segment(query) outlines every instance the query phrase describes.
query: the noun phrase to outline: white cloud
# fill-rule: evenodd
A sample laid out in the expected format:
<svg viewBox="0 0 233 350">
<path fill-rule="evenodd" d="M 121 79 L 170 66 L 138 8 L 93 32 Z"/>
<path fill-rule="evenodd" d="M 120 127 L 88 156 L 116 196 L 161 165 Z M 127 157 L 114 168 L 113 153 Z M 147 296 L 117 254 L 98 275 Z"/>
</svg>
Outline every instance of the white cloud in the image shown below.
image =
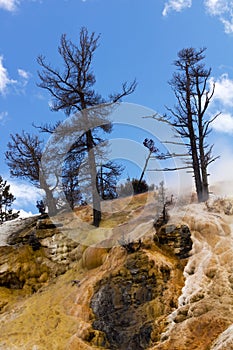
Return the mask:
<svg viewBox="0 0 233 350">
<path fill-rule="evenodd" d="M 217 16 L 222 23 L 223 23 L 225 32 L 226 33 L 228 34 L 233 33 L 233 0 L 204 0 L 204 4 L 206 8 L 207 11 L 210 15 Z"/>
<path fill-rule="evenodd" d="M 16 11 L 18 7 L 21 3 L 22 1 L 26 1 L 24 0 L 0 0 L 0 9 L 6 10 L 7 11 L 12 12 Z M 41 3 L 43 1 L 41 0 L 29 0 L 27 1 L 37 2 Z"/>
<path fill-rule="evenodd" d="M 180 12 L 186 8 L 190 8 L 192 5 L 192 0 L 170 0 L 166 2 L 162 13 L 164 17 L 165 16 L 170 12 L 173 11 Z"/>
<path fill-rule="evenodd" d="M 24 93 L 24 89 L 27 84 L 29 79 L 31 75 L 30 73 L 20 68 L 18 70 L 19 79 L 17 80 L 16 80 L 9 78 L 8 70 L 4 67 L 3 62 L 3 56 L 0 55 L 0 95 L 5 95 L 8 91 L 9 86 L 14 86 L 14 90 L 17 94 Z"/>
<path fill-rule="evenodd" d="M 24 183 L 17 181 L 13 181 L 10 179 L 6 181 L 10 184 L 10 190 L 12 194 L 16 197 L 16 201 L 14 202 L 14 206 L 21 207 L 25 207 L 31 205 L 31 206 L 35 206 L 37 200 L 41 199 L 41 198 L 44 194 L 41 190 L 36 188 L 32 185 L 25 183 Z"/>
<path fill-rule="evenodd" d="M 229 113 L 222 113 L 219 117 L 214 120 L 212 124 L 213 129 L 214 129 L 217 131 L 227 133 L 233 135 L 233 116 Z"/>
<path fill-rule="evenodd" d="M 228 0 L 205 0 L 204 3 L 206 7 L 206 8 L 211 15 L 222 15 L 222 14 L 227 12 L 229 8 L 228 7 Z"/>
<path fill-rule="evenodd" d="M 4 111 L 6 112 L 0 112 L 0 121 L 2 121 L 4 119 L 6 119 L 4 118 L 8 116 L 8 112 Z"/>
<path fill-rule="evenodd" d="M 215 90 L 214 94 L 213 99 L 214 102 L 218 102 L 225 108 L 229 107 L 233 107 L 233 80 L 229 78 L 228 74 L 224 72 L 215 82 Z M 210 84 L 212 87 L 214 80 L 215 79 L 211 78 L 210 80 Z"/>
<path fill-rule="evenodd" d="M 0 9 L 3 9 L 9 11 L 14 11 L 16 10 L 18 3 L 19 5 L 19 0 L 0 0 Z"/>
<path fill-rule="evenodd" d="M 27 85 L 31 75 L 30 73 L 24 70 L 19 68 L 18 70 L 18 74 L 20 78 L 17 85 L 17 91 L 18 93 L 23 92 L 24 92 L 24 89 L 26 85 Z"/>
<path fill-rule="evenodd" d="M 210 175 L 210 183 L 213 184 L 220 181 L 219 185 L 220 185 L 219 191 L 226 195 L 233 195 L 233 188 L 232 184 L 233 178 L 232 179 L 233 157 L 233 146 L 229 139 L 224 136 L 218 138 L 215 140 L 214 149 L 215 155 L 220 155 L 220 158 L 211 164 L 209 168 Z M 231 186 L 227 185 L 230 181 Z M 224 182 L 226 182 L 224 186 Z"/>
<path fill-rule="evenodd" d="M 23 78 L 28 80 L 30 76 L 30 73 L 25 71 L 25 70 L 19 68 L 18 71 L 19 76 Z"/>
<path fill-rule="evenodd" d="M 14 84 L 17 82 L 14 80 L 9 78 L 8 72 L 6 68 L 3 65 L 3 56 L 0 56 L 0 94 L 4 95 L 6 92 L 8 85 Z"/>
<path fill-rule="evenodd" d="M 3 125 L 4 124 L 6 119 L 8 116 L 8 112 L 6 111 L 2 111 L 4 112 L 0 112 L 0 124 Z"/>
<path fill-rule="evenodd" d="M 215 131 L 223 132 L 229 134 L 233 135 L 233 117 L 232 113 L 233 101 L 233 80 L 229 78 L 228 74 L 224 73 L 216 80 L 212 77 L 210 80 L 210 87 L 212 88 L 215 81 L 215 89 L 213 97 L 211 103 L 211 111 L 219 111 L 222 113 L 213 121 L 212 126 Z"/>
<path fill-rule="evenodd" d="M 208 14 L 209 14 L 216 17 L 220 20 L 224 27 L 224 31 L 228 34 L 233 33 L 233 0 L 203 0 L 203 4 Z M 192 5 L 192 0 L 167 0 L 164 7 L 163 12 L 162 11 L 163 16 L 167 16 L 169 12 L 176 11 L 176 12 L 180 12 L 187 8 L 190 8 Z"/>
</svg>

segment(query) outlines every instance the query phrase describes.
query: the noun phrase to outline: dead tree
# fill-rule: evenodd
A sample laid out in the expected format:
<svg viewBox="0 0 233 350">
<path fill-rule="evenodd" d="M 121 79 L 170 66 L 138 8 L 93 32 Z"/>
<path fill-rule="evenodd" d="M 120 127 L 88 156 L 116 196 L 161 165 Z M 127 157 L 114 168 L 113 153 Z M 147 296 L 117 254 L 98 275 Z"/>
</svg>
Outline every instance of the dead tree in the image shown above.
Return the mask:
<svg viewBox="0 0 233 350">
<path fill-rule="evenodd" d="M 93 31 L 90 35 L 85 27 L 80 30 L 79 43 L 76 45 L 67 39 L 65 33 L 61 37 L 61 42 L 58 51 L 63 61 L 64 65 L 63 71 L 61 72 L 45 62 L 44 56 L 38 56 L 38 62 L 42 69 L 39 73 L 40 82 L 38 86 L 48 91 L 52 97 L 52 111 L 64 111 L 68 116 L 72 113 L 79 112 L 101 104 L 118 102 L 122 98 L 134 92 L 136 85 L 135 80 L 130 84 L 124 83 L 122 86 L 122 91 L 118 93 L 109 96 L 109 99 L 105 100 L 102 96 L 95 91 L 94 87 L 96 79 L 92 69 L 92 63 L 95 52 L 98 46 L 99 37 Z M 93 133 L 101 129 L 106 132 L 110 132 L 111 128 L 111 123 L 106 119 L 106 123 L 94 130 L 90 129 L 86 131 L 84 136 L 86 151 L 88 156 L 90 171 L 92 193 L 93 211 L 93 224 L 98 227 L 101 220 L 101 203 L 96 184 L 97 172 L 97 167 L 95 154 L 94 150 L 95 144 Z"/>
<path fill-rule="evenodd" d="M 209 196 L 208 173 L 207 169 L 209 164 L 215 161 L 219 157 L 214 157 L 212 154 L 213 145 L 208 145 L 207 138 L 211 130 L 211 123 L 217 118 L 219 114 L 209 117 L 206 113 L 214 93 L 215 87 L 214 83 L 210 88 L 208 84 L 211 73 L 211 69 L 206 69 L 204 63 L 203 64 L 205 48 L 197 50 L 191 47 L 182 50 L 178 52 L 178 59 L 173 63 L 178 70 L 173 75 L 172 79 L 169 83 L 174 92 L 177 102 L 174 108 L 167 108 L 169 115 L 165 115 L 159 120 L 167 122 L 174 128 L 177 135 L 184 140 L 184 144 L 187 146 L 189 159 L 186 162 L 184 166 L 177 169 L 163 169 L 169 171 L 183 169 L 192 169 L 194 177 L 198 201 L 201 202 L 208 200 Z M 178 155 L 169 155 L 172 157 Z"/>
<path fill-rule="evenodd" d="M 155 145 L 154 141 L 151 139 L 146 138 L 143 143 L 143 144 L 149 151 L 149 152 L 146 159 L 145 164 L 140 177 L 139 182 L 138 180 L 137 188 L 139 188 L 143 178 L 148 165 L 150 159 L 152 154 L 156 154 L 159 150 L 158 149 Z"/>
<path fill-rule="evenodd" d="M 14 177 L 29 180 L 29 182 L 38 188 L 42 188 L 45 192 L 47 205 L 48 205 L 49 215 L 55 215 L 57 211 L 56 206 L 56 201 L 53 195 L 53 189 L 49 185 L 46 179 L 46 174 L 43 173 L 43 169 L 41 168 L 40 163 L 42 155 L 43 145 L 43 141 L 39 139 L 38 135 L 32 135 L 23 131 L 21 135 L 20 134 L 10 135 L 11 139 L 8 143 L 8 149 L 5 154 L 7 164 L 9 167 L 11 176 Z"/>
<path fill-rule="evenodd" d="M 103 200 L 113 199 L 118 197 L 117 188 L 117 181 L 122 173 L 124 169 L 122 166 L 117 164 L 112 161 L 108 161 L 107 163 L 101 163 L 97 175 L 97 186 L 100 197 Z"/>
</svg>

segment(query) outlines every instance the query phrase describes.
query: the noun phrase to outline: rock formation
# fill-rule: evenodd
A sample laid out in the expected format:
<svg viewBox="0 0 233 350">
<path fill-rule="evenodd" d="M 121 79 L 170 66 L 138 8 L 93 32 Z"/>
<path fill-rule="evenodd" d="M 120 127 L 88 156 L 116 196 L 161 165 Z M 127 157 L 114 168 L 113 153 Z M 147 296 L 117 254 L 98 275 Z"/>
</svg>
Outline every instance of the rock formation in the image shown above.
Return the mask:
<svg viewBox="0 0 233 350">
<path fill-rule="evenodd" d="M 166 224 L 168 225 L 164 225 L 159 228 L 156 234 L 156 238 L 161 246 L 164 246 L 165 248 L 169 248 L 172 253 L 173 253 L 181 259 L 190 257 L 189 256 L 192 248 L 192 243 L 191 234 L 188 226 L 183 224 L 182 225 Z"/>
<path fill-rule="evenodd" d="M 171 213 L 169 222 L 154 230 L 152 220 L 147 234 L 139 238 L 140 227 L 134 220 L 130 227 L 135 233 L 132 237 L 139 237 L 133 241 L 129 250 L 118 244 L 122 229 L 129 230 L 127 226 L 128 214 L 119 218 L 124 225 L 108 228 L 108 237 L 100 244 L 88 245 L 76 239 L 76 231 L 80 232 L 80 227 L 67 226 L 68 219 L 65 213 L 56 217 L 52 223 L 47 217 L 37 223 L 38 218 L 33 219 L 9 236 L 8 245 L 0 247 L 0 324 L 1 330 L 0 349 L 9 350 L 13 349 L 38 350 L 54 349 L 59 350 L 111 349 L 128 350 L 142 349 L 159 350 L 223 350 L 232 348 L 233 300 L 233 282 L 232 219 L 229 204 L 216 202 L 211 204 L 182 207 Z M 92 230 L 91 234 L 103 234 L 100 228 Z M 139 211 L 134 201 L 135 213 Z"/>
</svg>

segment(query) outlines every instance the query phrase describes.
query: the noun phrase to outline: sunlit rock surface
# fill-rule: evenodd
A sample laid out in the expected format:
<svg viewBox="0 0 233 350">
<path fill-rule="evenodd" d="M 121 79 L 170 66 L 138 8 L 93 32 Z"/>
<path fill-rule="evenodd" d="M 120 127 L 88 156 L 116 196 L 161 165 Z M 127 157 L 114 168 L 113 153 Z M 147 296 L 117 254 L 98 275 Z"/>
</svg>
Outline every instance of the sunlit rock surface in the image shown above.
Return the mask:
<svg viewBox="0 0 233 350">
<path fill-rule="evenodd" d="M 204 205 L 193 205 L 188 208 L 182 220 L 189 225 L 192 234 L 193 246 L 192 253 L 184 270 L 185 284 L 179 299 L 179 305 L 176 311 L 171 314 L 169 318 L 170 322 L 167 331 L 162 335 L 160 343 L 152 348 L 155 349 L 212 349 L 216 349 L 220 350 L 233 348 L 233 342 L 220 334 L 225 331 L 233 322 L 233 254 L 232 217 L 228 216 L 224 214 L 226 206 L 231 206 L 231 202 L 225 203 L 215 203 L 211 208 L 211 212 L 206 211 Z M 214 345 L 217 337 L 219 337 L 218 343 Z M 180 220 L 179 216 L 176 220 Z"/>
<path fill-rule="evenodd" d="M 0 350 L 48 350 L 82 350 L 103 348 L 107 349 L 132 350 L 148 349 L 153 350 L 184 350 L 188 349 L 211 350 L 233 350 L 233 239 L 232 232 L 233 218 L 231 211 L 232 201 L 223 200 L 201 205 L 194 204 L 184 207 L 177 207 L 171 210 L 169 223 L 159 232 L 153 229 L 153 206 L 149 203 L 145 215 L 145 222 L 137 222 L 137 214 L 142 211 L 145 200 L 139 195 L 128 209 L 103 222 L 102 227 L 107 227 L 106 232 L 99 229 L 91 230 L 88 240 L 95 239 L 94 234 L 107 232 L 107 237 L 102 236 L 105 244 L 85 245 L 86 239 L 81 243 L 77 240 L 77 232 L 84 238 L 88 225 L 80 232 L 80 227 L 72 227 L 72 221 L 65 215 L 56 218 L 59 227 L 53 228 L 50 221 L 39 222 L 38 226 L 35 221 L 23 227 L 15 229 L 10 242 L 7 238 L 11 230 L 4 237 L 4 242 L 12 245 L 0 247 L 0 325 L 1 329 Z M 123 232 L 134 232 L 135 250 L 130 252 L 118 245 L 113 245 L 121 236 Z M 32 232 L 38 240 L 41 246 L 34 246 L 30 240 Z M 147 228 L 148 233 L 140 238 L 140 230 Z M 82 212 L 82 217 L 88 222 L 89 218 Z M 68 234 L 64 233 L 69 223 Z M 88 209 L 82 209 L 89 215 Z M 133 219 L 128 225 L 129 218 Z"/>
</svg>

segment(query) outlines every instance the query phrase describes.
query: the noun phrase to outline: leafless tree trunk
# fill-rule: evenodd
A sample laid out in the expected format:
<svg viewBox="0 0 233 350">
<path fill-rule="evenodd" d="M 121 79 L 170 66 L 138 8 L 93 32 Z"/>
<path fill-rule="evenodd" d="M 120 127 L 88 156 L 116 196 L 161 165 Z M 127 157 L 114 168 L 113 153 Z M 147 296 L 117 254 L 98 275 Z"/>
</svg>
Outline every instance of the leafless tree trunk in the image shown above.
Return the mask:
<svg viewBox="0 0 233 350">
<path fill-rule="evenodd" d="M 37 135 L 31 135 L 28 133 L 22 132 L 22 134 L 11 135 L 11 141 L 8 142 L 8 149 L 5 154 L 8 167 L 9 165 L 11 176 L 23 179 L 29 180 L 29 182 L 38 188 L 42 188 L 45 192 L 49 213 L 51 215 L 55 215 L 57 211 L 56 206 L 56 202 L 53 196 L 53 189 L 51 189 L 46 180 L 46 176 L 44 175 L 42 176 L 40 164 L 42 155 L 43 143 L 38 137 Z"/>
<path fill-rule="evenodd" d="M 39 73 L 40 82 L 39 86 L 47 90 L 53 98 L 52 110 L 56 111 L 63 110 L 67 115 L 93 107 L 105 103 L 115 103 L 125 96 L 131 94 L 136 89 L 136 80 L 129 84 L 124 83 L 122 86 L 122 91 L 116 94 L 110 95 L 108 100 L 106 100 L 94 90 L 94 85 L 96 81 L 95 76 L 92 70 L 92 63 L 95 52 L 98 46 L 99 36 L 96 36 L 94 32 L 89 35 L 87 28 L 81 28 L 78 45 L 76 45 L 66 38 L 66 34 L 61 36 L 61 44 L 59 48 L 59 52 L 64 62 L 64 68 L 63 72 L 53 68 L 48 64 L 45 63 L 44 57 L 38 56 L 38 62 L 43 71 Z M 89 163 L 92 191 L 93 213 L 93 224 L 98 227 L 101 220 L 101 203 L 97 188 L 97 175 L 95 153 L 94 149 L 96 145 L 94 141 L 93 130 L 90 129 L 85 132 L 85 137 L 86 141 L 85 145 Z M 96 127 L 95 129 L 101 129 L 106 132 L 110 132 L 111 128 L 110 122 L 106 119 L 106 123 Z"/>
<path fill-rule="evenodd" d="M 177 104 L 173 109 L 169 108 L 170 116 L 165 115 L 164 120 L 169 122 L 174 128 L 179 136 L 185 140 L 188 146 L 188 150 L 191 157 L 191 161 L 198 200 L 200 202 L 208 200 L 209 196 L 208 173 L 207 168 L 209 164 L 219 158 L 211 156 L 213 145 L 207 145 L 207 137 L 211 131 L 210 127 L 212 122 L 217 118 L 219 113 L 210 118 L 205 115 L 210 102 L 214 94 L 214 84 L 210 92 L 207 87 L 208 82 L 211 73 L 211 69 L 206 69 L 203 63 L 205 48 L 197 50 L 193 48 L 189 48 L 179 51 L 178 58 L 174 63 L 177 68 L 178 72 L 174 73 L 171 81 L 169 82 L 173 90 L 177 100 Z"/>
</svg>

